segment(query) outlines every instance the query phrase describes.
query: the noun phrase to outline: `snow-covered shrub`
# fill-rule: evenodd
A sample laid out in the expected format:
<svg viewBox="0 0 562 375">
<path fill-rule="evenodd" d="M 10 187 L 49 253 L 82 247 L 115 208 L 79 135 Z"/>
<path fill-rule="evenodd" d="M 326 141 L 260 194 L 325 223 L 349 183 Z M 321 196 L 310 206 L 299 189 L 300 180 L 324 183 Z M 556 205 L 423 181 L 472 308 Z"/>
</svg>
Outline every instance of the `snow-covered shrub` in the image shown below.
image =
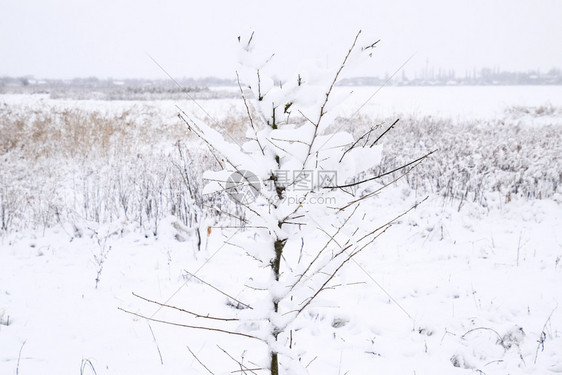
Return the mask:
<svg viewBox="0 0 562 375">
<path fill-rule="evenodd" d="M 527 199 L 544 199 L 562 193 L 562 173 L 558 165 L 559 156 L 562 152 L 562 137 L 559 130 L 560 124 L 551 124 L 536 126 L 532 123 L 533 118 L 527 119 L 469 120 L 457 121 L 435 117 L 408 117 L 400 120 L 399 127 L 385 135 L 383 155 L 383 162 L 376 172 L 383 173 L 407 162 L 408 156 L 438 149 L 439 157 L 430 158 L 405 177 L 409 187 L 420 194 L 437 194 L 443 197 L 445 202 L 455 204 L 460 208 L 464 201 L 473 201 L 485 207 L 489 206 L 488 198 L 490 194 L 499 194 L 503 201 L 508 201 L 512 197 L 521 197 Z M 364 124 L 358 127 L 364 130 L 368 126 Z"/>
<path fill-rule="evenodd" d="M 150 235 L 157 235 L 159 221 L 172 214 L 190 228 L 196 228 L 201 218 L 201 204 L 220 206 L 230 202 L 223 198 L 223 203 L 216 201 L 215 197 L 201 197 L 199 170 L 213 167 L 215 162 L 198 149 L 173 141 L 185 136 L 185 130 L 177 118 L 172 122 L 156 108 L 136 104 L 120 107 L 113 111 L 68 103 L 46 105 L 41 100 L 37 105 L 1 106 L 0 117 L 0 152 L 2 159 L 0 170 L 0 229 L 3 233 L 29 229 L 44 229 L 55 225 L 69 223 L 77 225 L 85 223 L 97 224 L 120 221 L 138 223 L 138 228 Z"/>
</svg>

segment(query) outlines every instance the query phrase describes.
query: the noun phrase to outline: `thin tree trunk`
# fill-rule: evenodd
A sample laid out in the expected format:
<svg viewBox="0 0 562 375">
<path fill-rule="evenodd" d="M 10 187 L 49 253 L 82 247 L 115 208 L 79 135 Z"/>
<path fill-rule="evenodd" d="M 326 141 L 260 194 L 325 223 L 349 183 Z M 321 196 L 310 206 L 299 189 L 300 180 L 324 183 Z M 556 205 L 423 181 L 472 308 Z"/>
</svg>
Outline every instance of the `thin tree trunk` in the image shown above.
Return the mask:
<svg viewBox="0 0 562 375">
<path fill-rule="evenodd" d="M 271 265 L 276 281 L 279 281 L 280 275 L 280 265 L 282 256 L 282 252 L 285 244 L 285 240 L 277 239 L 274 244 L 275 252 L 275 257 L 273 260 Z M 271 375 L 279 375 L 278 354 L 277 352 L 271 350 L 271 363 L 270 367 Z M 274 313 L 278 313 L 278 300 L 273 300 Z M 273 336 L 277 341 L 278 333 L 275 327 L 272 333 Z"/>
<path fill-rule="evenodd" d="M 279 375 L 278 362 L 278 354 L 274 352 L 272 352 L 271 355 L 271 375 Z"/>
</svg>

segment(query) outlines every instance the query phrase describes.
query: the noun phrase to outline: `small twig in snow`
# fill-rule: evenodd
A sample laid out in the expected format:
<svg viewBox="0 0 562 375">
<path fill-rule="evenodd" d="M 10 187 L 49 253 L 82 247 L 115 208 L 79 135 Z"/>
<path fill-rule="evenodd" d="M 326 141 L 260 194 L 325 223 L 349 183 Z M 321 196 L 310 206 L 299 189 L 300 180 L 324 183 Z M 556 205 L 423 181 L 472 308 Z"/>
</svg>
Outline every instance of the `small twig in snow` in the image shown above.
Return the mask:
<svg viewBox="0 0 562 375">
<path fill-rule="evenodd" d="M 80 370 L 80 375 L 85 375 L 85 371 L 87 364 L 91 368 L 94 374 L 95 375 L 97 375 L 97 373 L 90 359 L 82 359 Z"/>
<path fill-rule="evenodd" d="M 16 375 L 20 374 L 19 373 L 19 369 L 21 356 L 23 348 L 26 343 L 27 339 L 26 341 L 25 339 L 21 346 L 18 355 L 18 357 L 16 369 Z"/>
<path fill-rule="evenodd" d="M 200 360 L 197 356 L 189 347 L 190 346 L 186 346 L 188 350 L 198 363 L 207 370 L 210 374 L 214 375 L 214 373 Z"/>
<path fill-rule="evenodd" d="M 149 328 L 155 344 L 156 345 L 160 360 L 161 364 L 164 365 L 163 358 L 157 341 L 155 335 L 149 322 L 147 320 L 147 324 Z"/>
<path fill-rule="evenodd" d="M 496 334 L 498 338 L 499 341 L 502 341 L 502 336 L 495 330 L 491 328 L 485 327 L 478 327 L 470 330 L 463 334 L 460 338 L 463 339 L 469 334 L 475 331 L 482 330 L 487 330 L 492 332 Z"/>
<path fill-rule="evenodd" d="M 558 303 L 557 305 L 552 311 L 548 317 L 544 324 L 540 335 L 539 340 L 537 340 L 538 343 L 534 360 L 534 364 L 536 364 L 538 356 L 539 349 L 542 347 L 542 351 L 544 351 L 544 341 L 545 343 L 547 337 L 546 334 L 546 328 L 553 314 L 558 307 Z"/>
</svg>

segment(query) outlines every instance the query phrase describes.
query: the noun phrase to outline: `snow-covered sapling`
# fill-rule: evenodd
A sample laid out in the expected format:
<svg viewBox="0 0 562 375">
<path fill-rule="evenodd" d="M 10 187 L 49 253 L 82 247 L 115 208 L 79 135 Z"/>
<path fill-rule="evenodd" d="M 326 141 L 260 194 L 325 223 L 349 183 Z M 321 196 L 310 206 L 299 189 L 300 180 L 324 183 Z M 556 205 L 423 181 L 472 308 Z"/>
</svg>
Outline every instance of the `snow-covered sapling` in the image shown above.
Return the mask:
<svg viewBox="0 0 562 375">
<path fill-rule="evenodd" d="M 335 286 L 339 271 L 370 246 L 398 217 L 385 218 L 365 202 L 386 187 L 372 169 L 381 162 L 381 147 L 372 129 L 356 139 L 349 133 L 338 129 L 334 108 L 338 102 L 334 89 L 345 68 L 370 57 L 377 43 L 362 42 L 359 32 L 335 69 L 322 69 L 317 66 L 298 71 L 289 80 L 279 80 L 270 70 L 271 55 L 260 56 L 255 50 L 254 35 L 239 38 L 241 50 L 238 83 L 247 114 L 247 140 L 242 144 L 226 139 L 220 132 L 201 120 L 185 112 L 179 114 L 190 129 L 211 151 L 222 168 L 218 171 L 207 171 L 204 176 L 209 182 L 203 193 L 228 193 L 244 211 L 245 232 L 240 232 L 229 240 L 254 260 L 260 272 L 247 279 L 245 291 L 232 303 L 240 308 L 232 310 L 233 316 L 226 318 L 184 311 L 199 318 L 219 320 L 229 327 L 218 329 L 198 324 L 195 328 L 219 331 L 259 340 L 268 346 L 269 358 L 261 365 L 273 375 L 309 373 L 304 363 L 312 358 L 308 350 L 296 344 L 297 339 L 310 317 L 310 310 L 321 308 L 318 297 Z M 404 174 L 421 161 L 423 157 L 394 170 Z M 252 232 L 251 240 L 246 234 Z"/>
</svg>

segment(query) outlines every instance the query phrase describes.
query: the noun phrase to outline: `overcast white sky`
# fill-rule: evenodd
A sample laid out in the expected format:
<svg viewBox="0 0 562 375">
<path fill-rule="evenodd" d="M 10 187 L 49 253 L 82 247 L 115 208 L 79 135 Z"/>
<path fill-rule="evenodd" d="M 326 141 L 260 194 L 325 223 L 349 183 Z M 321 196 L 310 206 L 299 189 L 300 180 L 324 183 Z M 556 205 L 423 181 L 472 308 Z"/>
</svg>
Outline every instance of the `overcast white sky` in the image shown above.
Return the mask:
<svg viewBox="0 0 562 375">
<path fill-rule="evenodd" d="M 194 77 L 215 76 L 233 78 L 236 67 L 235 48 L 237 35 L 251 29 L 256 31 L 256 42 L 271 49 L 284 64 L 290 65 L 299 60 L 315 58 L 330 63 L 341 60 L 358 29 L 382 40 L 371 66 L 360 74 L 379 75 L 393 71 L 409 57 L 415 55 L 405 68 L 408 73 L 418 72 L 427 65 L 437 68 L 454 69 L 461 75 L 472 68 L 493 67 L 509 70 L 549 69 L 562 66 L 562 0 L 436 0 L 430 1 L 408 0 L 285 0 L 281 1 L 251 0 L 182 1 L 176 0 L 0 0 L 0 75 L 18 76 L 27 75 L 44 78 L 67 78 L 97 76 L 103 78 L 166 78 L 145 53 L 152 55 L 175 77 Z"/>
</svg>

